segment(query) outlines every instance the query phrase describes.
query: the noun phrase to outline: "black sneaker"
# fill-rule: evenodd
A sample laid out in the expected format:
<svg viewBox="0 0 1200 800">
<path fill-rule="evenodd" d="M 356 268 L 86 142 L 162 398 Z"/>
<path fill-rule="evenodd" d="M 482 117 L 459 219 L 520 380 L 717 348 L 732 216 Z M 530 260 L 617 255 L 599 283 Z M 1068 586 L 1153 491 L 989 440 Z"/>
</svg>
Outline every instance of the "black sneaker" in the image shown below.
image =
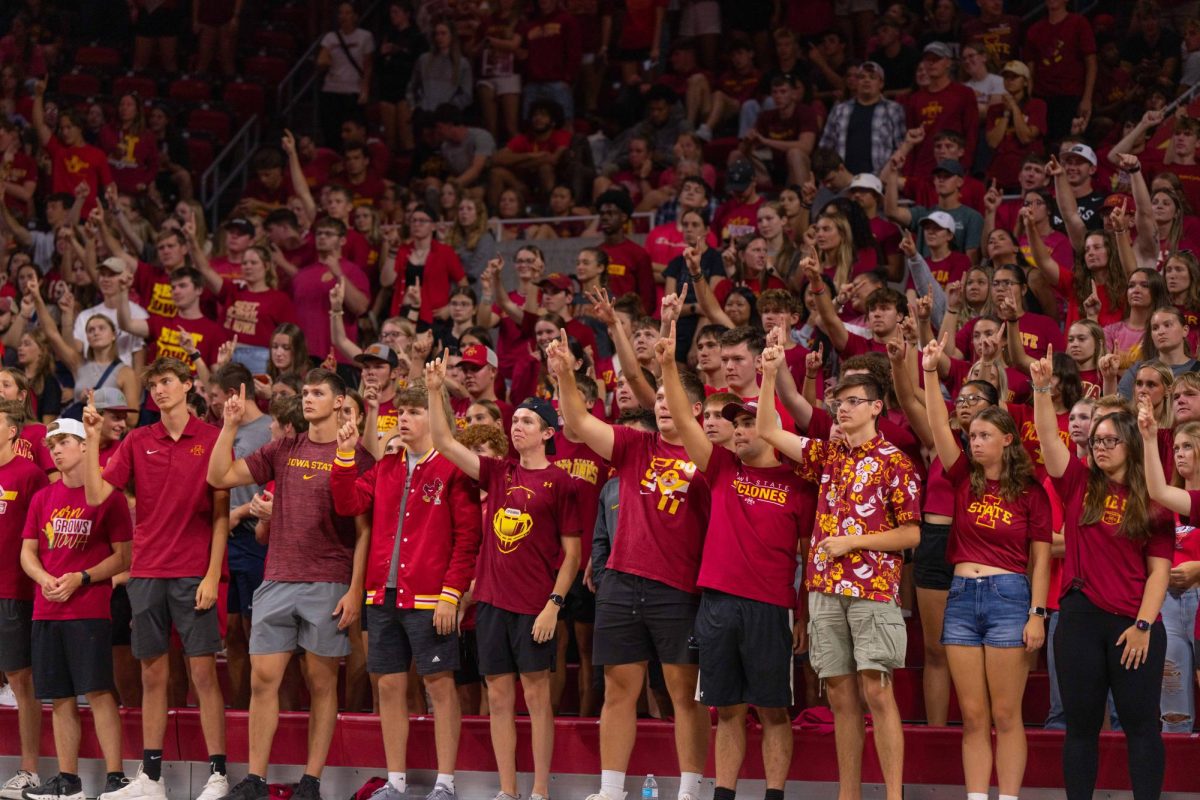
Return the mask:
<svg viewBox="0 0 1200 800">
<path fill-rule="evenodd" d="M 292 796 L 292 800 L 321 800 L 320 787 L 320 781 L 307 775 L 302 777 L 295 790 Z"/>
<path fill-rule="evenodd" d="M 118 791 L 130 783 L 130 779 L 123 775 L 112 775 L 106 778 L 106 783 L 103 792 L 105 794 Z"/>
<path fill-rule="evenodd" d="M 265 800 L 269 794 L 268 785 L 264 780 L 250 777 L 248 776 L 240 781 L 231 789 L 229 794 L 224 796 L 221 800 Z"/>
<path fill-rule="evenodd" d="M 57 773 L 41 785 L 25 789 L 22 794 L 24 800 L 86 800 L 80 779 L 70 780 Z"/>
</svg>

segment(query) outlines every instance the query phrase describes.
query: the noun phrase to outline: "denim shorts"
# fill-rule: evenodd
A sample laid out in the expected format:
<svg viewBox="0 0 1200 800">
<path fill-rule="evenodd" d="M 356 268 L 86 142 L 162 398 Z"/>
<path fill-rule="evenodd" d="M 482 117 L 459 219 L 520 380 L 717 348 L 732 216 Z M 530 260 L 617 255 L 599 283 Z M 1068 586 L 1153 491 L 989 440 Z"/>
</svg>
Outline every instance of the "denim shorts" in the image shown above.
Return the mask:
<svg viewBox="0 0 1200 800">
<path fill-rule="evenodd" d="M 1024 647 L 1023 630 L 1028 621 L 1031 604 L 1031 590 L 1027 575 L 1010 573 L 974 578 L 954 576 L 949 591 L 943 625 L 942 645 L 1007 648 Z"/>
</svg>

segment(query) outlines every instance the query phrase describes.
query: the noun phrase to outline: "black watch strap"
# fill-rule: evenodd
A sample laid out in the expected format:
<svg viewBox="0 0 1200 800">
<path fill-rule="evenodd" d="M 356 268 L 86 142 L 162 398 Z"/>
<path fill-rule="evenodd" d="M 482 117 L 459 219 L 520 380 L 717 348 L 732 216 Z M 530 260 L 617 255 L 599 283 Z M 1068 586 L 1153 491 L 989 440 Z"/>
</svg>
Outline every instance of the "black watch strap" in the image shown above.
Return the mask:
<svg viewBox="0 0 1200 800">
<path fill-rule="evenodd" d="M 555 605 L 561 608 L 565 605 L 565 598 L 561 595 L 554 593 L 552 593 L 549 598 Z"/>
<path fill-rule="evenodd" d="M 1135 623 L 1135 627 L 1140 631 L 1147 631 L 1151 628 L 1151 623 L 1145 620 L 1139 619 Z"/>
<path fill-rule="evenodd" d="M 81 585 L 86 587 L 91 585 L 92 580 L 90 574 L 84 569 L 81 573 Z"/>
</svg>

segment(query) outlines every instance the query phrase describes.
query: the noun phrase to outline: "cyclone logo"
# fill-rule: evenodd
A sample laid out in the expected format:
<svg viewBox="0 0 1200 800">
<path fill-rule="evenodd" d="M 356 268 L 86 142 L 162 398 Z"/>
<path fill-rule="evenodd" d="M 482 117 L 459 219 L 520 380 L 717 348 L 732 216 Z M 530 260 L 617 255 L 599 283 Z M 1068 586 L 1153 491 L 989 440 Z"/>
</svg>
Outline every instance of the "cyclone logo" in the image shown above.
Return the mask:
<svg viewBox="0 0 1200 800">
<path fill-rule="evenodd" d="M 493 517 L 493 530 L 498 542 L 498 549 L 503 554 L 509 554 L 516 550 L 520 543 L 529 533 L 532 527 L 533 521 L 529 513 L 513 508 L 504 508 L 496 511 Z"/>
</svg>

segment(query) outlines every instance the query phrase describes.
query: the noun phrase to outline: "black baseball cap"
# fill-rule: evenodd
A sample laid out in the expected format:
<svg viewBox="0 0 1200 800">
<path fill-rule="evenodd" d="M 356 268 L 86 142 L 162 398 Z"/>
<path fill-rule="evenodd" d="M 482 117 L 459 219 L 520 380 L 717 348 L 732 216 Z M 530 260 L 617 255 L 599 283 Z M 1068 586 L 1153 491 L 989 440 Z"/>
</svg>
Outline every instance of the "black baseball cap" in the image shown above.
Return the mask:
<svg viewBox="0 0 1200 800">
<path fill-rule="evenodd" d="M 559 420 L 558 413 L 550 402 L 540 397 L 529 397 L 518 405 L 515 410 L 525 409 L 534 412 L 546 423 L 547 427 L 557 433 L 559 429 Z M 553 437 L 545 442 L 545 451 L 547 455 L 553 455 L 556 451 L 554 439 Z"/>
</svg>

